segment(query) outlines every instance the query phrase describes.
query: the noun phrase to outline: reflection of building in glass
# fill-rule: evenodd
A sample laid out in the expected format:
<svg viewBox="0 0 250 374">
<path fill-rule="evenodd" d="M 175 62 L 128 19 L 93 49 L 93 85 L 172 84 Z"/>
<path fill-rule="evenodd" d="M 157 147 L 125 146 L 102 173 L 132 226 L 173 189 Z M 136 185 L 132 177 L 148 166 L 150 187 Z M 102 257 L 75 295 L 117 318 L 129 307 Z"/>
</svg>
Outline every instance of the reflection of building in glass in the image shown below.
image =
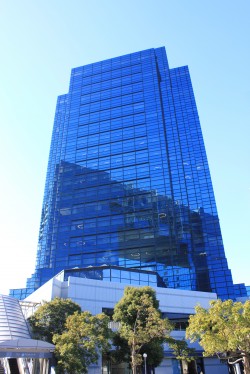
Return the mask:
<svg viewBox="0 0 250 374">
<path fill-rule="evenodd" d="M 165 288 L 165 285 L 160 277 L 157 272 L 143 270 L 139 269 L 127 268 L 117 266 L 107 265 L 104 265 L 95 267 L 91 266 L 86 268 L 76 268 L 65 270 L 57 275 L 57 278 L 63 281 L 67 281 L 71 277 L 76 277 L 81 278 L 98 280 L 112 282 L 123 283 L 127 285 L 138 285 L 156 287 L 161 287 Z"/>
<path fill-rule="evenodd" d="M 27 283 L 27 289 L 11 291 L 12 295 L 22 298 L 39 287 L 61 270 L 70 268 L 107 265 L 156 271 L 167 287 L 216 292 L 221 298 L 234 298 L 235 294 L 231 274 L 226 261 L 205 150 L 189 74 L 187 67 L 169 69 L 164 48 L 156 48 L 72 69 L 69 94 L 59 96 L 57 106 L 48 167 L 35 272 Z M 242 295 L 246 294 L 242 286 Z"/>
</svg>

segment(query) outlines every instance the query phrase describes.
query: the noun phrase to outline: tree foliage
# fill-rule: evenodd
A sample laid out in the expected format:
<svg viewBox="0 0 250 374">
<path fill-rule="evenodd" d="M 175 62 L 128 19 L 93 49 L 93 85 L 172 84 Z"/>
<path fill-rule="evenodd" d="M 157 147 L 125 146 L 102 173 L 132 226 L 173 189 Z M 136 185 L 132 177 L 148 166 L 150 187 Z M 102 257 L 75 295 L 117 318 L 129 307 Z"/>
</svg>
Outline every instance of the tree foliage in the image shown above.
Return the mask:
<svg viewBox="0 0 250 374">
<path fill-rule="evenodd" d="M 153 368 L 154 368 L 160 365 L 164 357 L 164 349 L 163 344 L 163 340 L 162 338 L 160 339 L 154 339 L 150 342 L 149 343 L 144 345 L 143 348 L 143 353 L 146 353 L 147 355 L 147 366 Z"/>
<path fill-rule="evenodd" d="M 163 340 L 161 339 L 154 339 L 149 343 L 143 345 L 143 353 L 147 353 L 147 367 L 155 368 L 155 367 L 159 366 L 162 361 L 164 357 Z M 122 338 L 118 332 L 113 335 L 112 344 L 114 348 L 111 353 L 111 357 L 112 361 L 118 364 L 124 362 L 130 363 L 130 348 L 126 339 Z"/>
<path fill-rule="evenodd" d="M 131 366 L 134 374 L 136 371 L 136 367 L 142 364 L 142 353 L 146 353 L 146 347 L 154 344 L 156 346 L 160 347 L 164 339 L 169 333 L 173 327 L 167 319 L 162 320 L 159 308 L 159 303 L 156 297 L 155 291 L 150 287 L 143 287 L 139 288 L 131 287 L 126 287 L 122 298 L 115 306 L 113 318 L 116 321 L 120 322 L 120 326 L 119 333 L 122 338 L 126 340 L 130 350 Z"/>
<path fill-rule="evenodd" d="M 120 336 L 119 331 L 118 331 L 114 333 L 112 339 L 112 344 L 114 348 L 110 353 L 112 361 L 118 364 L 122 363 L 123 362 L 129 362 L 130 360 L 130 349 L 128 345 L 128 343 L 126 339 Z"/>
<path fill-rule="evenodd" d="M 56 353 L 58 367 L 57 372 L 66 372 L 69 374 L 87 373 L 87 369 L 90 364 L 97 362 L 100 351 L 105 352 L 110 348 L 109 341 L 110 335 L 110 331 L 108 327 L 109 318 L 103 313 L 93 316 L 88 312 L 83 312 L 81 313 L 76 313 L 73 315 L 68 317 L 66 323 L 66 330 L 61 334 L 54 335 L 53 340 L 56 346 L 55 355 Z"/>
<path fill-rule="evenodd" d="M 165 339 L 165 341 L 169 346 L 172 350 L 173 355 L 175 356 L 177 360 L 190 362 L 191 361 L 195 359 L 195 352 L 196 352 L 194 348 L 190 348 L 185 340 L 186 339 L 179 340 L 173 338 L 173 337 L 169 337 Z"/>
<path fill-rule="evenodd" d="M 186 337 L 193 342 L 197 340 L 204 349 L 204 355 L 209 356 L 216 355 L 220 358 L 226 358 L 230 364 L 238 360 L 242 360 L 246 374 L 250 374 L 250 367 L 249 363 L 250 357 L 250 299 L 244 303 L 227 300 L 225 301 L 217 300 L 211 302 L 211 306 L 208 310 L 199 306 L 196 307 L 196 314 L 190 317 L 189 322 L 189 326 L 186 331 Z"/>
<path fill-rule="evenodd" d="M 61 334 L 64 330 L 67 317 L 75 313 L 76 312 L 80 312 L 81 310 L 80 306 L 69 299 L 56 298 L 51 301 L 43 303 L 28 320 L 34 334 L 38 339 L 46 341 L 52 343 L 53 335 L 56 334 Z"/>
<path fill-rule="evenodd" d="M 89 365 L 97 361 L 99 351 L 108 349 L 109 345 L 108 340 L 110 336 L 110 331 L 108 327 L 109 318 L 103 314 L 93 316 L 88 312 L 81 313 L 81 307 L 69 299 L 54 298 L 55 299 L 40 306 L 34 314 L 29 318 L 29 322 L 35 336 L 39 339 L 54 343 L 56 347 L 55 351 L 56 359 L 56 373 L 62 373 L 66 372 L 70 374 L 86 373 Z"/>
</svg>

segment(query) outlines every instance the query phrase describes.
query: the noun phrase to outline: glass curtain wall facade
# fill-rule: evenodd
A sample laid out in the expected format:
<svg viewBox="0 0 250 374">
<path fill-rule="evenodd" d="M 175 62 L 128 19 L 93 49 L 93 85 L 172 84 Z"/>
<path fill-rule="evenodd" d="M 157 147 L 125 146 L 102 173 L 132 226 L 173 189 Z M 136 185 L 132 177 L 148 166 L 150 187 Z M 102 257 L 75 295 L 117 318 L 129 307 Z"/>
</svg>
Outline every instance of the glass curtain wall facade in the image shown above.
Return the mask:
<svg viewBox="0 0 250 374">
<path fill-rule="evenodd" d="M 201 129 L 189 73 L 187 66 L 169 69 L 165 48 L 159 48 L 142 51 L 72 69 L 68 95 L 58 96 L 47 174 L 40 229 L 35 272 L 27 282 L 27 289 L 11 290 L 13 296 L 24 298 L 63 269 L 84 268 L 91 266 L 116 266 L 157 272 L 166 287 L 215 292 L 222 298 L 235 298 L 234 286 L 225 255 L 215 201 Z"/>
</svg>

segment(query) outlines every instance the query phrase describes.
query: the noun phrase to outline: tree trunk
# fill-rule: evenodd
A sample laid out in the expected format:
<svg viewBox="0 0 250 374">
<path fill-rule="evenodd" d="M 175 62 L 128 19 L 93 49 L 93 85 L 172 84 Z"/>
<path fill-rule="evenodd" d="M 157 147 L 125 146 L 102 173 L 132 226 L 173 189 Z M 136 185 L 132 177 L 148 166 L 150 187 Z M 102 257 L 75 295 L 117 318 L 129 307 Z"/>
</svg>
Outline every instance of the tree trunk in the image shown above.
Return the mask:
<svg viewBox="0 0 250 374">
<path fill-rule="evenodd" d="M 248 357 L 243 357 L 244 373 L 246 374 L 250 374 L 250 362 Z"/>
<path fill-rule="evenodd" d="M 136 352 L 134 348 L 134 346 L 132 346 L 131 355 L 131 362 L 132 372 L 133 374 L 137 374 L 137 368 L 136 361 L 135 356 L 136 358 Z"/>
<path fill-rule="evenodd" d="M 191 374 L 198 374 L 197 372 L 197 368 L 196 361 L 194 360 L 190 360 L 192 361 L 188 362 L 188 373 Z"/>
<path fill-rule="evenodd" d="M 188 374 L 189 373 L 188 368 L 188 362 L 185 360 L 181 360 L 182 373 L 184 374 Z"/>
</svg>

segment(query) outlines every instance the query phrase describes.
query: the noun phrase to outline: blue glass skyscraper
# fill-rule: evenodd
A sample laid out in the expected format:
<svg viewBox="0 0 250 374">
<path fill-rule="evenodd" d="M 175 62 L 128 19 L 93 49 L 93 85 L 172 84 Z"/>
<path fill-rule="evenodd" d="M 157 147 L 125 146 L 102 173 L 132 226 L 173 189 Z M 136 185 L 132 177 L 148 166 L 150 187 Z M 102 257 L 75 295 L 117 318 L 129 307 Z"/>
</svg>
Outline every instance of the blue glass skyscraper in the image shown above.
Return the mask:
<svg viewBox="0 0 250 374">
<path fill-rule="evenodd" d="M 25 289 L 11 291 L 12 295 L 22 298 L 31 293 L 60 271 L 64 269 L 109 265 L 157 272 L 162 281 L 162 285 L 167 287 L 216 292 L 220 298 L 235 298 L 235 289 L 225 255 L 207 159 L 190 77 L 187 66 L 169 69 L 165 48 L 158 48 L 142 51 L 72 69 L 69 93 L 58 97 L 49 159 L 38 244 L 36 268 Z"/>
</svg>

